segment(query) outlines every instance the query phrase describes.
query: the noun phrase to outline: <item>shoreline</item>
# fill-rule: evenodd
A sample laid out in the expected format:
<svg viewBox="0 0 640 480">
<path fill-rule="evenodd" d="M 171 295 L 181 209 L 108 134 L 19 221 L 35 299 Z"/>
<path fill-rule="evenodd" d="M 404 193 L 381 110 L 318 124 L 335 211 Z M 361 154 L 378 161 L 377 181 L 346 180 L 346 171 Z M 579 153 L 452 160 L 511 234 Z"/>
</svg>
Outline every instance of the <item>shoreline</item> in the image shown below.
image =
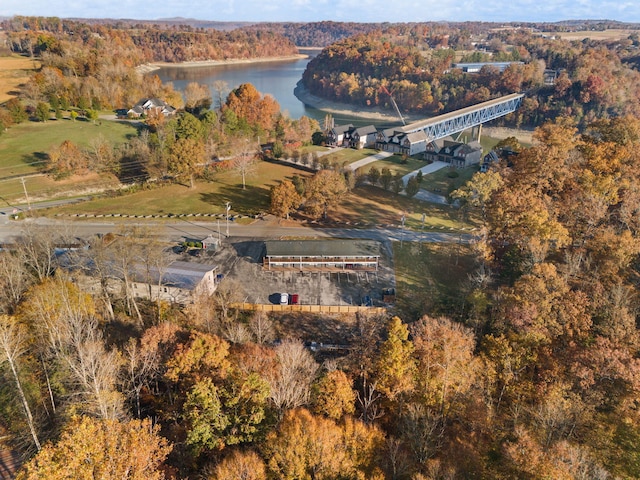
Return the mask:
<svg viewBox="0 0 640 480">
<path fill-rule="evenodd" d="M 381 107 L 373 107 L 369 108 L 328 100 L 321 98 L 310 93 L 300 80 L 296 85 L 294 92 L 295 97 L 307 106 L 319 110 L 336 115 L 351 117 L 358 117 L 363 119 L 383 121 L 393 123 L 401 123 L 400 119 L 394 111 L 383 110 Z M 424 116 L 408 115 L 403 115 L 405 122 L 408 123 L 424 119 Z"/>
<path fill-rule="evenodd" d="M 147 74 L 162 68 L 187 68 L 210 67 L 240 64 L 267 63 L 269 62 L 288 61 L 300 60 L 310 57 L 304 53 L 284 56 L 238 59 L 212 60 L 208 60 L 190 61 L 174 63 L 170 62 L 156 62 L 139 65 L 135 69 L 142 74 Z"/>
</svg>

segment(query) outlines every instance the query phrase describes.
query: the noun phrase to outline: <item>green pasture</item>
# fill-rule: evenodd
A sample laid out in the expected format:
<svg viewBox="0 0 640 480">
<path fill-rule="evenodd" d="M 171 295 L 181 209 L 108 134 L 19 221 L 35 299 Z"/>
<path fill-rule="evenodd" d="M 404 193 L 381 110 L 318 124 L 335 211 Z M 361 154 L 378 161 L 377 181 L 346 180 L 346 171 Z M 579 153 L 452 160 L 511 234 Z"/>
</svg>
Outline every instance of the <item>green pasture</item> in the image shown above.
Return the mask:
<svg viewBox="0 0 640 480">
<path fill-rule="evenodd" d="M 399 226 L 405 216 L 405 228 L 418 231 L 469 232 L 476 226 L 472 219 L 468 220 L 463 219 L 458 210 L 448 205 L 444 206 L 420 201 L 376 187 L 366 185 L 355 188 L 351 195 L 346 196 L 339 205 L 329 213 L 329 218 L 340 221 L 358 222 L 369 225 L 392 225 Z"/>
<path fill-rule="evenodd" d="M 257 162 L 255 173 L 246 177 L 246 189 L 243 189 L 240 175 L 230 170 L 213 174 L 211 182 L 200 181 L 196 182 L 196 187 L 192 189 L 185 185 L 176 184 L 150 185 L 144 188 L 140 187 L 132 193 L 122 192 L 109 196 L 103 196 L 87 202 L 48 210 L 47 215 L 58 213 L 120 214 L 139 215 L 206 213 L 224 213 L 227 201 L 232 204 L 231 212 L 235 214 L 256 214 L 268 211 L 270 204 L 270 188 L 284 178 L 292 178 L 294 174 L 305 175 L 305 173 L 292 167 L 268 162 Z"/>
<path fill-rule="evenodd" d="M 334 148 L 327 154 L 320 156 L 320 161 L 325 158 L 329 160 L 329 165 L 336 164 L 341 166 L 350 164 L 368 157 L 378 152 L 372 149 L 363 149 L 339 148 Z"/>
<path fill-rule="evenodd" d="M 400 173 L 403 176 L 421 168 L 427 165 L 429 163 L 424 160 L 417 159 L 413 157 L 409 157 L 403 162 L 401 155 L 392 155 L 392 156 L 376 161 L 358 169 L 358 172 L 364 174 L 368 173 L 371 167 L 375 166 L 380 171 L 384 168 L 388 168 L 392 174 Z"/>
<path fill-rule="evenodd" d="M 461 294 L 468 281 L 468 274 L 474 269 L 474 258 L 468 246 L 460 243 L 445 244 L 408 242 L 394 242 L 393 246 L 396 281 L 396 304 L 397 314 L 407 322 L 411 322 L 418 319 L 427 312 L 433 315 L 443 314 L 452 315 L 460 308 Z"/>
<path fill-rule="evenodd" d="M 46 122 L 26 122 L 13 126 L 0 135 L 0 179 L 20 175 L 27 175 L 37 172 L 43 164 L 50 149 L 68 140 L 79 146 L 87 146 L 91 140 L 101 135 L 114 144 L 122 144 L 129 138 L 137 135 L 135 126 L 129 122 L 106 121 L 98 121 L 94 123 L 81 119 L 74 121 L 67 119 L 60 120 L 50 120 Z"/>
<path fill-rule="evenodd" d="M 463 186 L 467 181 L 471 179 L 473 175 L 479 171 L 479 164 L 461 169 L 450 167 L 446 167 L 429 174 L 423 176 L 423 180 L 420 186 L 423 189 L 446 196 L 450 192 Z"/>
</svg>

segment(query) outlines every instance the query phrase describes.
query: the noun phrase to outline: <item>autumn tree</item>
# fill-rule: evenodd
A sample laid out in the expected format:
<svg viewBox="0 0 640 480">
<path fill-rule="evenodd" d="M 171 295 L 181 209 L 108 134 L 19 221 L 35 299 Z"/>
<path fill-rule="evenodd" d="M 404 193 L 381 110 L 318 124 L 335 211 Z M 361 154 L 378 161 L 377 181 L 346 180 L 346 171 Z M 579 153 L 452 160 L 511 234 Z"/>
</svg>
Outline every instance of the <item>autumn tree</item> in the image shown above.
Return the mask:
<svg viewBox="0 0 640 480">
<path fill-rule="evenodd" d="M 289 214 L 299 206 L 302 200 L 291 180 L 284 180 L 277 185 L 272 186 L 270 192 L 271 204 L 271 212 L 275 215 L 289 219 Z"/>
<path fill-rule="evenodd" d="M 322 215 L 326 216 L 329 209 L 337 205 L 344 194 L 348 191 L 344 176 L 339 172 L 332 170 L 321 170 L 312 177 L 307 180 L 305 190 L 305 208 L 312 217 L 317 218 Z"/>
<path fill-rule="evenodd" d="M 347 416 L 343 425 L 338 425 L 329 419 L 314 415 L 304 409 L 296 409 L 286 412 L 277 430 L 269 433 L 264 446 L 264 455 L 268 460 L 268 470 L 275 477 L 285 479 L 310 478 L 321 479 L 330 479 L 339 477 L 380 479 L 384 478 L 376 464 L 377 454 L 383 441 L 383 434 L 375 427 L 368 426 Z"/>
<path fill-rule="evenodd" d="M 168 162 L 169 171 L 177 178 L 188 178 L 190 188 L 195 188 L 195 177 L 201 170 L 205 160 L 205 150 L 204 145 L 201 141 L 191 138 L 180 138 L 172 144 L 169 149 Z"/>
<path fill-rule="evenodd" d="M 352 387 L 352 383 L 344 372 L 336 369 L 328 372 L 318 381 L 314 387 L 313 403 L 315 412 L 324 415 L 337 421 L 347 414 L 353 414 L 355 409 L 355 404 L 356 394 Z"/>
<path fill-rule="evenodd" d="M 149 420 L 133 420 L 125 422 L 114 420 L 99 420 L 81 416 L 72 420 L 63 431 L 59 440 L 55 443 L 47 443 L 38 454 L 24 466 L 18 474 L 20 480 L 84 478 L 123 478 L 141 480 L 160 480 L 165 478 L 162 468 L 165 459 L 171 450 L 166 440 L 159 436 L 157 427 L 152 426 Z"/>
<path fill-rule="evenodd" d="M 11 372 L 20 400 L 31 436 L 35 446 L 38 451 L 42 448 L 38 435 L 33 415 L 19 375 L 19 362 L 21 358 L 27 351 L 27 336 L 23 325 L 19 324 L 16 319 L 5 315 L 0 315 L 0 367 L 5 362 L 9 365 Z"/>
<path fill-rule="evenodd" d="M 47 168 L 57 180 L 73 174 L 86 174 L 89 169 L 89 164 L 86 155 L 74 144 L 70 140 L 65 140 L 60 146 L 52 148 L 48 153 Z"/>
<path fill-rule="evenodd" d="M 414 387 L 415 361 L 413 357 L 414 345 L 409 339 L 409 330 L 399 317 L 392 317 L 387 324 L 386 333 L 386 339 L 380 347 L 379 355 L 376 362 L 375 373 L 380 391 L 393 401 L 399 396 L 412 391 Z"/>
<path fill-rule="evenodd" d="M 242 119 L 249 125 L 255 125 L 260 129 L 266 131 L 273 129 L 276 115 L 280 108 L 277 102 L 270 95 L 262 96 L 251 83 L 245 83 L 232 90 L 227 97 L 225 107 L 233 112 L 238 119 Z"/>
<path fill-rule="evenodd" d="M 233 450 L 230 454 L 225 457 L 215 468 L 210 480 L 267 480 L 266 467 L 264 462 L 257 453 L 252 450 Z"/>
<path fill-rule="evenodd" d="M 475 347 L 475 340 L 471 330 L 446 318 L 434 318 L 424 317 L 412 327 L 412 337 L 415 350 L 415 357 L 417 361 L 416 390 L 421 401 L 445 415 L 459 407 L 457 404 L 473 385 L 479 368 L 478 362 L 474 355 Z"/>
<path fill-rule="evenodd" d="M 278 478 L 287 479 L 303 478 L 330 479 L 346 473 L 351 465 L 345 451 L 342 447 L 343 441 L 341 429 L 331 420 L 316 416 L 303 409 L 296 409 L 287 411 L 277 431 L 269 433 L 265 447 L 269 471 Z"/>
</svg>

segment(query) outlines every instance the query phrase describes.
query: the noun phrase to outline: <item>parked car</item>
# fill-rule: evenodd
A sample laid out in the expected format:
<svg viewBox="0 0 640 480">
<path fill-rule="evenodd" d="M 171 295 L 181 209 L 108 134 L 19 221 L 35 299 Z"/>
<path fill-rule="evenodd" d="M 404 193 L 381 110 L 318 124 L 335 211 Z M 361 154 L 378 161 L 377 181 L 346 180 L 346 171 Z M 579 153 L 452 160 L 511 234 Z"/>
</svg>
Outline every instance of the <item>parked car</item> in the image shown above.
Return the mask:
<svg viewBox="0 0 640 480">
<path fill-rule="evenodd" d="M 287 293 L 281 293 L 280 298 L 280 305 L 288 305 L 289 299 L 289 294 Z"/>
<path fill-rule="evenodd" d="M 299 303 L 299 294 L 292 294 L 290 297 L 290 301 L 292 305 L 298 305 Z"/>
</svg>

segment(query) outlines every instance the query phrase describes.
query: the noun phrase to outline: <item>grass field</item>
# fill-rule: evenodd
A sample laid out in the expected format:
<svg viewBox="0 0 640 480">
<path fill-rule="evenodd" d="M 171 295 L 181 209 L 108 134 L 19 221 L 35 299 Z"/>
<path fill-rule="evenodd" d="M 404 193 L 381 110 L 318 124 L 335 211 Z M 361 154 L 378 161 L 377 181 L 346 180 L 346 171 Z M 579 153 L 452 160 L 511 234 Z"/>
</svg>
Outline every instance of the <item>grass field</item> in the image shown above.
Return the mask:
<svg viewBox="0 0 640 480">
<path fill-rule="evenodd" d="M 230 171 L 218 173 L 212 182 L 197 182 L 195 188 L 191 189 L 183 185 L 173 184 L 148 188 L 126 195 L 111 197 L 103 197 L 87 202 L 49 210 L 46 215 L 54 213 L 77 213 L 110 214 L 114 213 L 143 215 L 160 214 L 221 213 L 225 210 L 225 202 L 231 202 L 233 214 L 257 214 L 268 210 L 270 202 L 270 187 L 284 178 L 290 178 L 295 174 L 306 175 L 295 168 L 273 163 L 259 162 L 255 174 L 246 178 L 246 189 L 243 190 L 240 176 Z"/>
<path fill-rule="evenodd" d="M 114 144 L 122 144 L 128 139 L 137 135 L 136 129 L 132 124 L 125 122 L 104 121 L 96 124 L 83 120 L 52 120 L 45 122 L 26 122 L 13 126 L 0 136 L 0 179 L 17 175 L 22 175 L 37 172 L 45 159 L 48 151 L 53 147 L 59 145 L 65 140 L 69 140 L 78 146 L 87 146 L 91 140 L 101 135 Z"/>
<path fill-rule="evenodd" d="M 0 136 L 0 196 L 7 204 L 23 198 L 23 189 L 20 177 L 25 175 L 29 193 L 35 200 L 78 190 L 85 190 L 114 184 L 115 179 L 111 177 L 99 177 L 95 175 L 68 178 L 64 181 L 56 181 L 47 176 L 37 174 L 45 161 L 47 153 L 53 146 L 59 145 L 66 139 L 80 146 L 87 146 L 92 139 L 101 135 L 115 144 L 122 144 L 129 138 L 137 134 L 135 127 L 129 123 L 111 122 L 102 122 L 95 125 L 87 121 L 53 120 L 45 123 L 35 122 L 27 122 L 13 126 Z"/>
<path fill-rule="evenodd" d="M 396 281 L 396 304 L 397 314 L 407 322 L 417 320 L 426 312 L 435 315 L 439 314 L 452 315 L 460 308 L 460 289 L 468 280 L 468 274 L 472 271 L 474 264 L 473 256 L 468 246 L 461 244 L 438 244 L 430 243 L 394 242 L 393 246 Z"/>
<path fill-rule="evenodd" d="M 402 157 L 398 155 L 392 155 L 392 156 L 376 161 L 361 168 L 361 173 L 367 173 L 373 165 L 380 171 L 384 168 L 388 168 L 392 174 L 400 173 L 403 176 L 427 165 L 426 161 L 417 159 L 412 157 L 408 157 L 406 163 L 402 163 Z"/>
<path fill-rule="evenodd" d="M 329 162 L 329 164 L 348 165 L 377 153 L 376 150 L 370 149 L 362 149 L 358 150 L 349 148 L 336 148 L 328 154 L 319 158 L 323 159 L 326 158 Z"/>
<path fill-rule="evenodd" d="M 479 166 L 475 165 L 463 169 L 447 168 L 443 168 L 433 173 L 424 176 L 421 188 L 438 194 L 445 195 L 465 184 L 475 173 L 479 171 Z M 457 177 L 453 178 L 449 177 L 454 173 L 458 175 Z"/>
<path fill-rule="evenodd" d="M 609 30 L 599 31 L 587 31 L 565 32 L 542 32 L 549 37 L 553 36 L 571 41 L 576 40 L 581 41 L 587 38 L 594 40 L 619 40 L 625 38 L 634 33 L 638 33 L 638 30 L 610 29 Z"/>
<path fill-rule="evenodd" d="M 0 103 L 4 103 L 16 95 L 18 87 L 27 81 L 30 71 L 37 69 L 39 66 L 37 62 L 32 59 L 15 55 L 17 56 L 8 56 L 0 57 Z"/>
</svg>

